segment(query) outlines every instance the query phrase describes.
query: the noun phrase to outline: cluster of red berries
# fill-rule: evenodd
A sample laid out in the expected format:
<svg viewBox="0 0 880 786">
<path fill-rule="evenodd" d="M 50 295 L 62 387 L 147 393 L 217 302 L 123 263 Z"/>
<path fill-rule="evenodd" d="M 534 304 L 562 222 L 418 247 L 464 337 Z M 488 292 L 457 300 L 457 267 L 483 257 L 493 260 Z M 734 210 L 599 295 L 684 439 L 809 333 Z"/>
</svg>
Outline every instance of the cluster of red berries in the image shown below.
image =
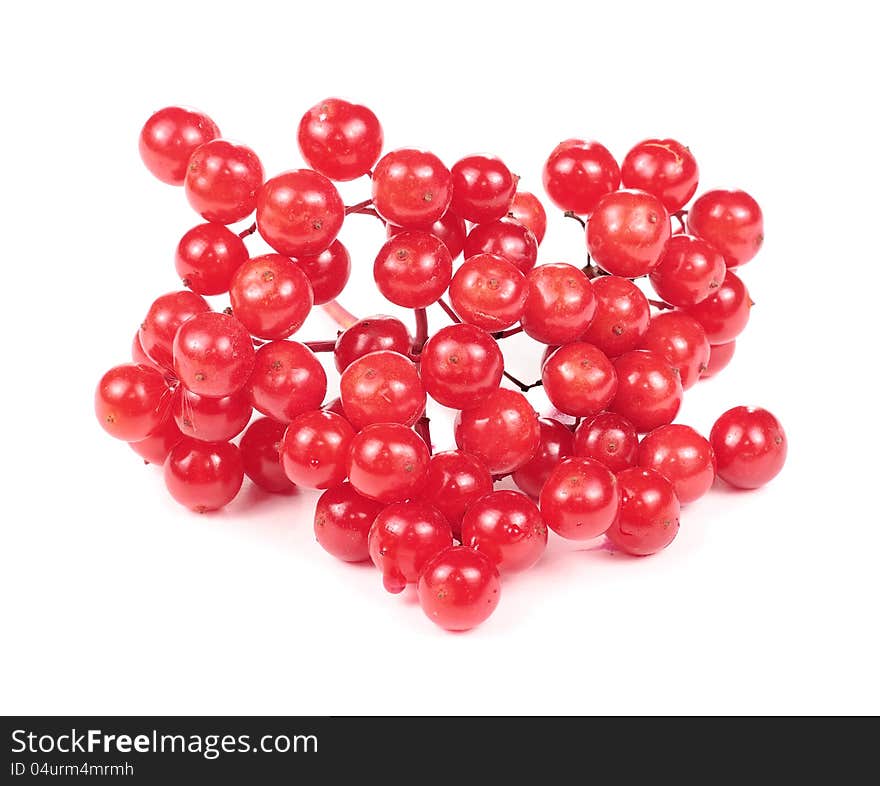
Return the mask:
<svg viewBox="0 0 880 786">
<path fill-rule="evenodd" d="M 589 262 L 535 264 L 546 226 L 545 210 L 533 194 L 517 191 L 517 178 L 497 157 L 468 156 L 449 169 L 433 153 L 404 148 L 382 155 L 383 133 L 376 116 L 366 107 L 330 98 L 307 111 L 298 128 L 299 147 L 309 166 L 265 179 L 260 160 L 251 149 L 226 141 L 206 115 L 172 106 L 150 117 L 140 134 L 140 155 L 154 176 L 183 190 L 205 222 L 187 231 L 177 246 L 176 267 L 185 289 L 155 299 L 133 340 L 133 362 L 108 370 L 97 387 L 96 412 L 101 425 L 149 462 L 163 464 L 167 489 L 178 502 L 200 512 L 220 509 L 238 494 L 245 475 L 268 492 L 286 493 L 299 486 L 323 490 L 313 518 L 317 540 L 331 554 L 345 561 L 373 560 L 391 593 L 415 582 L 425 614 L 445 629 L 469 629 L 487 618 L 500 599 L 499 573 L 528 569 L 542 556 L 550 530 L 580 541 L 606 535 L 613 547 L 634 555 L 650 555 L 669 545 L 679 529 L 679 508 L 706 493 L 717 476 L 739 488 L 758 488 L 780 472 L 788 447 L 780 423 L 766 410 L 737 407 L 720 416 L 707 439 L 688 426 L 673 424 L 684 390 L 727 365 L 752 303 L 735 271 L 760 249 L 763 229 L 760 206 L 743 191 L 709 191 L 684 210 L 698 187 L 698 167 L 690 150 L 673 140 L 649 140 L 636 145 L 619 165 L 603 145 L 572 139 L 557 145 L 545 164 L 543 181 L 552 202 L 585 225 Z M 374 259 L 374 280 L 387 301 L 415 310 L 416 335 L 387 315 L 356 320 L 334 302 L 350 276 L 350 255 L 336 237 L 349 213 L 371 213 L 387 225 L 387 240 Z M 520 389 L 500 387 L 506 370 L 498 341 L 521 331 L 546 346 L 540 380 L 559 417 L 541 419 Z M 457 411 L 454 433 L 457 450 L 431 455 L 426 396 Z M 333 341 L 290 341 L 316 303 L 341 316 L 344 329 Z M 372 198 L 346 208 L 332 181 L 370 177 Z M 326 404 L 327 376 L 315 353 L 333 351 L 341 396 Z M 429 336 L 426 307 L 440 304 L 452 323 Z M 243 240 L 255 231 L 277 252 L 251 257 Z M 203 297 L 227 293 L 232 307 L 216 312 Z M 660 300 L 650 300 L 632 280 L 646 275 Z M 493 490 L 494 481 L 509 475 L 522 491 Z M 227 227 L 256 213 L 255 225 L 237 234 Z"/>
</svg>

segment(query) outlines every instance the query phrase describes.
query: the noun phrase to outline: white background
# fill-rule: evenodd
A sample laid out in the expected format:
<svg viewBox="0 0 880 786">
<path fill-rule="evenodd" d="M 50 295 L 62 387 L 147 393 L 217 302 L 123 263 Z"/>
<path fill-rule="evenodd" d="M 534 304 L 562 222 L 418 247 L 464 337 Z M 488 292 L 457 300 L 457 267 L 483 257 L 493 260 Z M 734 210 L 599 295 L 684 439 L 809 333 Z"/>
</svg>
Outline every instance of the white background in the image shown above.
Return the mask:
<svg viewBox="0 0 880 786">
<path fill-rule="evenodd" d="M 877 618 L 878 584 L 877 265 L 880 210 L 876 106 L 877 49 L 865 4 L 688 3 L 359 3 L 15 3 L 2 25 L 2 307 L 3 373 L 1 711 L 20 713 L 826 713 L 879 711 Z M 172 254 L 179 235 L 197 221 L 181 192 L 149 176 L 136 154 L 139 127 L 155 108 L 178 102 L 208 111 L 227 136 L 253 146 L 270 174 L 301 165 L 294 134 L 301 113 L 329 94 L 371 105 L 385 126 L 387 147 L 422 145 L 452 163 L 463 154 L 486 150 L 500 155 L 540 194 L 540 166 L 556 142 L 573 135 L 599 139 L 619 157 L 644 136 L 672 136 L 690 145 L 701 167 L 702 187 L 742 187 L 759 199 L 766 216 L 766 247 L 742 272 L 757 305 L 730 369 L 690 392 L 679 420 L 705 431 L 725 408 L 743 403 L 767 406 L 783 420 L 791 443 L 788 465 L 776 482 L 756 493 L 715 492 L 684 510 L 680 537 L 659 557 L 635 560 L 555 540 L 537 569 L 505 582 L 499 610 L 483 627 L 466 635 L 446 635 L 424 617 L 412 595 L 387 596 L 375 570 L 334 562 L 312 540 L 313 495 L 271 500 L 249 489 L 223 514 L 198 517 L 168 500 L 160 474 L 101 431 L 91 411 L 94 386 L 105 368 L 127 360 L 131 337 L 155 295 L 177 288 Z M 382 228 L 359 216 L 342 229 L 357 268 L 346 304 L 363 314 L 388 309 L 367 287 Z M 575 225 L 553 214 L 541 260 L 584 262 L 583 240 Z M 509 366 L 528 378 L 535 373 L 538 351 L 510 342 Z M 334 328 L 318 313 L 297 338 L 330 338 Z M 348 203 L 368 196 L 367 182 L 344 188 Z M 434 439 L 448 448 L 451 434 L 438 424 Z"/>
</svg>

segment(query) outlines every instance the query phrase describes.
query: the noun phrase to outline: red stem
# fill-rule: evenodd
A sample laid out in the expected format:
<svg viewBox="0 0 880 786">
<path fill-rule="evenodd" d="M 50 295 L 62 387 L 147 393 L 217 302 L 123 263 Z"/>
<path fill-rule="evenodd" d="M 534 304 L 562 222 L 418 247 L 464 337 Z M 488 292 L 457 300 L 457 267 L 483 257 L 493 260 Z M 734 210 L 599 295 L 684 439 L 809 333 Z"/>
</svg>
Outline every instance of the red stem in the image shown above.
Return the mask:
<svg viewBox="0 0 880 786">
<path fill-rule="evenodd" d="M 345 330 L 360 320 L 338 303 L 335 299 L 321 306 L 325 313 L 341 327 Z"/>
<path fill-rule="evenodd" d="M 491 335 L 497 340 L 503 339 L 517 334 L 523 331 L 522 325 L 520 325 L 495 333 Z"/>
<path fill-rule="evenodd" d="M 513 375 L 506 371 L 503 371 L 503 375 L 510 381 L 519 388 L 521 392 L 525 393 L 536 387 L 540 387 L 544 384 L 541 379 L 531 384 L 526 384 Z"/>
<path fill-rule="evenodd" d="M 671 310 L 675 307 L 663 301 L 648 299 L 649 304 L 660 310 Z"/>
<path fill-rule="evenodd" d="M 431 454 L 433 449 L 431 440 L 430 427 L 430 419 L 424 415 L 414 424 L 414 429 L 424 441 L 428 449 L 429 454 Z"/>
<path fill-rule="evenodd" d="M 564 211 L 564 217 L 573 219 L 580 223 L 582 228 L 586 229 L 587 225 L 586 221 L 578 215 L 572 211 Z"/>
<path fill-rule="evenodd" d="M 349 215 L 353 213 L 358 213 L 367 208 L 371 208 L 373 203 L 371 198 L 363 201 L 350 206 L 345 206 L 345 215 Z"/>
<path fill-rule="evenodd" d="M 427 312 L 425 308 L 414 309 L 416 325 L 416 334 L 413 342 L 412 355 L 419 355 L 428 338 L 428 332 L 429 328 L 427 316 Z"/>
<path fill-rule="evenodd" d="M 449 304 L 446 303 L 443 299 L 439 299 L 438 304 L 444 311 L 451 320 L 456 323 L 461 323 L 461 319 L 457 315 Z"/>
<path fill-rule="evenodd" d="M 336 340 L 324 340 L 322 341 L 318 341 L 304 342 L 307 347 L 313 352 L 319 353 L 322 352 L 331 352 L 335 350 Z"/>
</svg>

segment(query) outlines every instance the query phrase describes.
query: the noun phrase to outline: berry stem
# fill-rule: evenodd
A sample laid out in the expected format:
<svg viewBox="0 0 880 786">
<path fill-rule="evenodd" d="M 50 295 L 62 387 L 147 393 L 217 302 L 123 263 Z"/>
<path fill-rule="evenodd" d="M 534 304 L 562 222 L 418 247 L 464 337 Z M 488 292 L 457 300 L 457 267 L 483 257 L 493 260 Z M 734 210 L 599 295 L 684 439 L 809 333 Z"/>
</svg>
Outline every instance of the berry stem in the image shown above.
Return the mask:
<svg viewBox="0 0 880 786">
<path fill-rule="evenodd" d="M 335 350 L 336 340 L 323 340 L 319 341 L 304 342 L 307 347 L 313 352 L 319 353 L 322 352 L 331 352 Z"/>
<path fill-rule="evenodd" d="M 239 238 L 243 239 L 253 234 L 257 231 L 257 226 L 255 221 L 252 225 L 238 234 Z"/>
<path fill-rule="evenodd" d="M 687 210 L 680 210 L 672 214 L 672 217 L 676 218 L 680 224 L 680 228 L 682 232 L 687 232 L 686 225 L 684 218 L 687 216 L 688 212 Z"/>
<path fill-rule="evenodd" d="M 413 343 L 412 354 L 417 357 L 421 352 L 429 336 L 428 332 L 429 328 L 426 308 L 414 309 L 416 325 L 416 333 Z"/>
<path fill-rule="evenodd" d="M 452 321 L 460 325 L 461 320 L 449 304 L 447 304 L 442 298 L 438 300 L 438 304 Z"/>
<path fill-rule="evenodd" d="M 539 380 L 531 384 L 526 384 L 505 370 L 503 374 L 506 378 L 519 388 L 521 392 L 525 393 L 534 388 L 543 386 L 543 382 Z"/>
<path fill-rule="evenodd" d="M 497 340 L 503 339 L 517 334 L 523 331 L 522 325 L 518 325 L 496 333 L 492 333 L 492 337 Z"/>
<path fill-rule="evenodd" d="M 567 218 L 573 219 L 580 223 L 581 226 L 585 231 L 587 226 L 587 222 L 582 218 L 578 215 L 572 211 L 565 211 L 563 215 Z"/>
<path fill-rule="evenodd" d="M 358 319 L 335 300 L 333 300 L 321 306 L 325 313 L 341 327 L 346 329 L 356 323 Z"/>
<path fill-rule="evenodd" d="M 382 224 L 387 226 L 387 222 L 383 219 L 373 207 L 373 203 L 371 199 L 369 199 L 345 208 L 345 215 L 360 214 L 370 215 L 378 219 Z"/>
<path fill-rule="evenodd" d="M 414 424 L 414 429 L 419 436 L 423 439 L 428 449 L 429 454 L 433 453 L 430 430 L 430 420 L 425 414 Z"/>
<path fill-rule="evenodd" d="M 663 301 L 658 300 L 648 299 L 649 304 L 660 310 L 671 310 L 675 307 Z"/>
</svg>

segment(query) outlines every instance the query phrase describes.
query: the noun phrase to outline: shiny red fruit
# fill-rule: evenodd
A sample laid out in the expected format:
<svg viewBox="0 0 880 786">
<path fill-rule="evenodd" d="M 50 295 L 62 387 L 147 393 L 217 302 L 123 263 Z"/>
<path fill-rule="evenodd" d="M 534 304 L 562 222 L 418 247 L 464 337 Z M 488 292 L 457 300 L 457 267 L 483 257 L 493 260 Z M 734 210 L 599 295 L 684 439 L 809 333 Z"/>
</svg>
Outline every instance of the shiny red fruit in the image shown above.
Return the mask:
<svg viewBox="0 0 880 786">
<path fill-rule="evenodd" d="M 688 148 L 674 139 L 648 139 L 634 146 L 628 153 L 621 166 L 621 181 L 625 188 L 643 190 L 658 197 L 670 213 L 681 209 L 693 196 L 698 185 L 699 173 L 696 160 Z"/>
<path fill-rule="evenodd" d="M 705 299 L 684 311 L 703 326 L 710 344 L 722 344 L 732 342 L 745 328 L 749 319 L 752 302 L 744 283 L 732 271 L 728 270 L 721 286 Z"/>
<path fill-rule="evenodd" d="M 427 617 L 444 629 L 454 631 L 468 630 L 484 622 L 496 608 L 500 595 L 501 586 L 498 570 L 489 558 L 474 549 L 461 546 L 447 548 L 427 562 L 419 580 L 418 591 L 420 604 Z"/>
<path fill-rule="evenodd" d="M 196 149 L 189 160 L 184 184 L 186 196 L 192 208 L 208 221 L 229 224 L 239 221 L 249 216 L 257 207 L 257 192 L 262 184 L 264 175 L 262 164 L 254 151 L 244 145 L 237 145 L 222 139 L 214 139 Z"/>
<path fill-rule="evenodd" d="M 335 367 L 342 373 L 351 363 L 369 353 L 381 350 L 387 350 L 407 355 L 412 347 L 412 338 L 404 324 L 394 317 L 383 315 L 376 315 L 359 320 L 337 336 L 334 352 Z"/>
<path fill-rule="evenodd" d="M 465 221 L 457 215 L 450 209 L 429 227 L 423 230 L 433 235 L 442 241 L 449 251 L 451 257 L 454 261 L 462 252 L 467 232 Z M 387 238 L 389 239 L 407 230 L 402 227 L 388 223 L 386 230 Z"/>
<path fill-rule="evenodd" d="M 474 501 L 491 491 L 493 487 L 492 477 L 483 462 L 474 456 L 460 451 L 446 451 L 432 456 L 429 463 L 422 496 L 423 500 L 434 506 L 445 516 L 451 527 L 455 538 L 461 540 L 461 520 Z"/>
<path fill-rule="evenodd" d="M 168 370 L 161 367 L 150 358 L 147 355 L 143 349 L 138 332 L 136 332 L 133 338 L 131 346 L 131 358 L 134 363 L 148 366 L 167 375 Z"/>
<path fill-rule="evenodd" d="M 596 308 L 592 321 L 583 335 L 582 340 L 592 344 L 601 350 L 609 357 L 615 357 L 638 347 L 643 336 L 647 332 L 650 320 L 650 306 L 646 297 L 636 285 L 628 279 L 616 276 L 601 276 L 591 281 L 596 299 Z"/>
<path fill-rule="evenodd" d="M 548 344 L 557 345 L 577 340 L 585 331 L 593 318 L 596 308 L 596 300 L 591 282 L 580 269 L 565 263 L 554 263 L 538 266 L 527 275 L 528 291 L 521 320 L 524 332 L 537 341 Z"/>
<path fill-rule="evenodd" d="M 373 270 L 374 279 L 379 290 L 385 298 L 396 305 L 408 308 L 424 308 L 439 300 L 449 285 L 452 274 L 452 258 L 446 245 L 437 237 L 427 232 L 413 231 L 404 231 L 395 235 L 383 245 L 376 257 Z"/>
<path fill-rule="evenodd" d="M 254 419 L 241 438 L 239 446 L 245 473 L 255 485 L 270 493 L 290 494 L 296 492 L 296 487 L 287 476 L 281 463 L 280 449 L 286 425 L 267 417 Z"/>
<path fill-rule="evenodd" d="M 111 369 L 102 376 L 95 393 L 94 402 L 96 417 L 107 433 L 116 438 L 128 442 L 135 442 L 145 439 L 159 427 L 167 415 L 170 406 L 171 392 L 163 374 L 152 367 L 130 363 L 117 366 Z"/>
<path fill-rule="evenodd" d="M 239 449 L 229 442 L 204 442 L 185 437 L 171 451 L 164 465 L 164 478 L 168 491 L 177 502 L 196 512 L 203 513 L 220 509 L 233 500 L 242 486 L 244 474 L 243 464 Z"/>
<path fill-rule="evenodd" d="M 141 131 L 139 139 L 139 152 L 144 163 L 152 174 L 163 182 L 172 185 L 181 186 L 184 182 L 190 157 L 199 146 L 220 136 L 220 132 L 216 125 L 207 115 L 187 108 L 173 106 L 160 109 L 148 119 Z"/>
<path fill-rule="evenodd" d="M 631 468 L 618 473 L 617 480 L 620 497 L 620 508 L 618 516 L 606 534 L 611 543 L 619 549 L 635 556 L 646 556 L 660 551 L 668 546 L 679 532 L 680 505 L 671 482 L 653 469 Z"/>
<path fill-rule="evenodd" d="M 415 149 L 400 149 L 387 154 L 378 161 L 372 176 L 372 198 L 375 209 L 388 222 L 406 228 L 428 228 L 445 214 L 450 205 L 452 194 L 452 175 L 435 154 Z"/>
<path fill-rule="evenodd" d="M 265 344 L 257 351 L 253 371 L 248 382 L 247 389 L 255 409 L 279 422 L 288 423 L 298 415 L 320 408 L 326 394 L 327 382 L 326 373 L 314 353 L 303 344 L 291 341 L 276 341 Z"/>
<path fill-rule="evenodd" d="M 148 435 L 145 439 L 129 443 L 132 450 L 140 456 L 148 464 L 163 465 L 171 450 L 184 438 L 173 419 L 170 415 L 165 417 L 162 423 Z"/>
<path fill-rule="evenodd" d="M 651 283 L 655 291 L 662 300 L 674 306 L 685 307 L 692 306 L 708 297 L 720 287 L 724 279 L 726 268 L 723 255 L 706 242 L 687 234 L 677 234 L 669 239 L 658 265 L 650 274 Z"/>
<path fill-rule="evenodd" d="M 632 466 L 636 463 L 639 441 L 637 432 L 631 422 L 615 412 L 603 412 L 582 421 L 575 430 L 573 454 L 595 460 L 603 464 L 615 473 Z"/>
<path fill-rule="evenodd" d="M 368 499 L 357 493 L 348 482 L 324 491 L 316 505 L 314 519 L 314 530 L 317 542 L 332 556 L 347 562 L 362 562 L 370 559 L 368 540 L 368 535 L 374 521 L 383 508 L 382 504 Z"/>
<path fill-rule="evenodd" d="M 510 208 L 516 186 L 516 180 L 504 163 L 498 158 L 480 155 L 472 155 L 459 160 L 451 169 L 453 189 L 451 207 L 455 214 L 468 221 L 475 223 L 484 223 L 496 220 L 506 216 Z"/>
<path fill-rule="evenodd" d="M 338 485 L 345 480 L 347 472 L 347 459 L 355 431 L 346 419 L 331 412 L 316 410 L 301 414 L 292 420 L 286 429 L 280 449 L 281 459 L 285 474 L 296 485 L 308 488 L 327 489 Z"/>
<path fill-rule="evenodd" d="M 688 231 L 708 242 L 724 256 L 728 267 L 734 267 L 747 263 L 755 256 L 763 244 L 764 234 L 762 211 L 757 202 L 746 192 L 738 190 L 716 190 L 707 192 L 699 197 L 690 208 L 687 218 Z"/>
<path fill-rule="evenodd" d="M 550 474 L 560 461 L 573 454 L 573 435 L 571 430 L 560 421 L 550 418 L 539 418 L 540 444 L 530 460 L 513 472 L 513 480 L 520 489 L 531 497 L 537 499 L 544 484 Z"/>
<path fill-rule="evenodd" d="M 620 181 L 620 171 L 617 163 L 609 151 L 598 142 L 570 139 L 559 144 L 550 154 L 543 171 L 543 183 L 549 197 L 560 209 L 583 215 L 590 215 L 602 197 L 618 188 Z"/>
<path fill-rule="evenodd" d="M 678 372 L 683 390 L 687 390 L 697 382 L 703 370 L 707 367 L 710 354 L 710 346 L 702 325 L 686 313 L 673 311 L 659 314 L 652 319 L 648 330 L 642 340 L 640 348 L 654 352 L 664 358 L 669 365 Z"/>
<path fill-rule="evenodd" d="M 720 416 L 713 426 L 710 435 L 710 441 L 716 457 L 718 477 L 736 488 L 750 489 L 758 488 L 771 480 L 782 470 L 787 454 L 787 439 L 781 424 L 775 416 L 765 409 L 740 406 L 729 410 Z"/>
<path fill-rule="evenodd" d="M 610 406 L 611 410 L 620 414 L 630 421 L 638 432 L 645 433 L 672 422 L 678 412 L 682 401 L 683 391 L 679 375 L 662 357 L 653 352 L 639 350 L 626 353 L 615 359 L 614 364 L 618 379 L 618 391 Z"/>
<path fill-rule="evenodd" d="M 186 291 L 167 293 L 159 297 L 153 302 L 139 330 L 138 336 L 142 349 L 153 362 L 169 372 L 173 366 L 172 352 L 174 339 L 180 326 L 195 315 L 212 311 L 211 307 L 204 298 L 194 292 Z"/>
<path fill-rule="evenodd" d="M 544 390 L 553 405 L 561 412 L 577 417 L 590 416 L 607 408 L 617 392 L 617 379 L 614 367 L 605 354 L 593 345 L 581 342 L 576 342 L 559 347 L 543 365 L 541 376 Z"/>
<path fill-rule="evenodd" d="M 547 218 L 545 210 L 539 199 L 533 193 L 522 191 L 517 191 L 514 196 L 510 209 L 510 216 L 521 224 L 527 227 L 534 235 L 538 244 L 542 243 L 546 230 Z"/>
<path fill-rule="evenodd" d="M 172 415 L 180 431 L 186 436 L 206 442 L 227 441 L 241 433 L 249 423 L 252 413 L 252 407 L 246 391 L 242 390 L 225 397 L 211 397 L 199 396 L 180 385 L 173 398 Z"/>
<path fill-rule="evenodd" d="M 638 450 L 638 466 L 655 470 L 672 483 L 676 495 L 682 504 L 694 501 L 705 494 L 712 486 L 715 476 L 715 459 L 714 452 L 709 442 L 691 427 L 679 424 L 671 424 L 656 429 L 644 437 Z"/>
<path fill-rule="evenodd" d="M 248 258 L 248 252 L 241 238 L 222 224 L 207 223 L 196 226 L 185 233 L 178 244 L 175 257 L 175 269 L 185 287 L 201 295 L 217 295 L 228 291 L 234 273 Z"/>
<path fill-rule="evenodd" d="M 563 460 L 550 474 L 540 494 L 540 510 L 547 525 L 562 537 L 575 540 L 588 540 L 603 534 L 613 523 L 619 508 L 619 497 L 614 474 L 603 464 L 587 458 L 573 457 Z"/>
<path fill-rule="evenodd" d="M 503 218 L 496 221 L 475 225 L 467 236 L 464 246 L 464 255 L 466 260 L 479 254 L 490 254 L 506 260 L 516 267 L 524 274 L 529 272 L 536 265 L 538 244 L 530 229 L 511 218 Z"/>
<path fill-rule="evenodd" d="M 352 362 L 343 372 L 340 379 L 340 396 L 346 416 L 356 430 L 375 423 L 397 423 L 412 426 L 425 409 L 426 395 L 416 365 L 406 357 L 396 352 L 381 350 L 366 355 Z"/>
<path fill-rule="evenodd" d="M 709 360 L 706 367 L 701 373 L 700 378 L 703 379 L 711 377 L 723 370 L 731 361 L 735 352 L 736 344 L 735 340 L 724 344 L 710 345 L 710 351 Z"/>
<path fill-rule="evenodd" d="M 424 441 L 411 429 L 399 424 L 378 424 L 368 426 L 358 433 L 352 441 L 347 468 L 351 485 L 361 494 L 375 500 L 387 503 L 418 497 L 424 486 L 430 454 Z"/>
<path fill-rule="evenodd" d="M 301 255 L 294 260 L 307 277 L 312 287 L 314 305 L 321 305 L 334 299 L 340 295 L 349 280 L 351 269 L 351 262 L 349 252 L 339 240 L 335 240 L 326 250 L 314 255 Z"/>
<path fill-rule="evenodd" d="M 477 327 L 466 324 L 455 324 L 441 329 L 430 338 L 422 350 L 419 369 L 426 392 L 437 402 L 448 407 L 459 409 L 475 405 L 499 388 L 504 368 L 504 359 L 498 344 L 489 334 Z"/>
<path fill-rule="evenodd" d="M 510 490 L 492 491 L 473 503 L 464 516 L 461 527 L 462 545 L 473 548 L 489 557 L 501 573 L 526 570 L 537 562 L 545 551 L 548 537 L 547 528 L 535 503 L 524 494 Z"/>
<path fill-rule="evenodd" d="M 490 332 L 502 330 L 518 322 L 522 315 L 528 291 L 525 276 L 518 268 L 506 260 L 489 254 L 478 254 L 466 260 L 458 269 L 452 279 L 449 289 L 449 295 L 453 308 L 463 321 Z"/>
</svg>

